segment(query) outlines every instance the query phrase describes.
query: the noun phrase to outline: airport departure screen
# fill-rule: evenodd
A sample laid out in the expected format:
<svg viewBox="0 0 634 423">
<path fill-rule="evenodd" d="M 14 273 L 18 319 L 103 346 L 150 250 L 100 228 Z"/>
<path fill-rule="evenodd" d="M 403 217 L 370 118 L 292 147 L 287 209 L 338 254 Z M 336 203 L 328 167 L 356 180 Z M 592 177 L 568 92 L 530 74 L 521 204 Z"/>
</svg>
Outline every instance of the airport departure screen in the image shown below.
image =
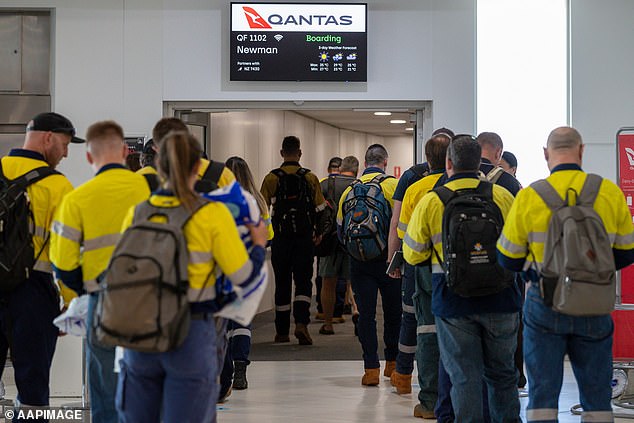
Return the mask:
<svg viewBox="0 0 634 423">
<path fill-rule="evenodd" d="M 367 5 L 358 3 L 353 4 L 255 3 L 231 3 L 230 81 L 330 81 L 363 82 L 367 81 L 367 44 L 366 27 Z"/>
</svg>

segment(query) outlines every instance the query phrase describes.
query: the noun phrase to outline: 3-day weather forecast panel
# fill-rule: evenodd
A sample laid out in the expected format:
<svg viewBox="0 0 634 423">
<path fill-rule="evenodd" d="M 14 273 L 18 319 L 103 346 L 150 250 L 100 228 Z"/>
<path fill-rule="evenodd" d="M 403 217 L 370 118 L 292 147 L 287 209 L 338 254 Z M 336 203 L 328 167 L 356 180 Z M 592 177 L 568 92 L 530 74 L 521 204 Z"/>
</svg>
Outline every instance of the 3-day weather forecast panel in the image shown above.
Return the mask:
<svg viewBox="0 0 634 423">
<path fill-rule="evenodd" d="M 367 5 L 359 3 L 352 4 L 258 3 L 231 3 L 231 8 L 230 81 L 338 81 L 361 82 L 367 81 Z"/>
</svg>

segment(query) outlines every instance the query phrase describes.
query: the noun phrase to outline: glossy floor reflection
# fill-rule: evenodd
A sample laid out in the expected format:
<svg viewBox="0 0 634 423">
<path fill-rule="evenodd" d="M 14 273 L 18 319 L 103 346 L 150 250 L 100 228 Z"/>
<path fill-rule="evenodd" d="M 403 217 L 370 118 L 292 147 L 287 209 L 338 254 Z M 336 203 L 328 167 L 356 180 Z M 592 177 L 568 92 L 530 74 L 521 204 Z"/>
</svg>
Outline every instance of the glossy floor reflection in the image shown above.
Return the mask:
<svg viewBox="0 0 634 423">
<path fill-rule="evenodd" d="M 387 379 L 383 378 L 379 387 L 362 387 L 359 382 L 364 369 L 361 361 L 298 361 L 290 362 L 260 361 L 251 363 L 247 372 L 249 388 L 243 391 L 233 391 L 225 404 L 218 406 L 218 422 L 259 422 L 291 423 L 334 422 L 348 423 L 357 422 L 414 422 L 433 421 L 414 418 L 413 413 L 418 387 L 414 386 L 412 394 L 401 396 L 395 394 Z M 577 403 L 577 390 L 570 366 L 566 363 L 564 384 L 560 398 L 559 422 L 579 422 L 581 417 L 572 415 L 569 410 L 571 406 Z M 522 411 L 521 416 L 524 421 L 527 398 L 521 398 Z M 632 420 L 623 418 L 616 418 L 615 422 L 627 422 Z M 620 408 L 619 412 L 628 412 Z"/>
</svg>

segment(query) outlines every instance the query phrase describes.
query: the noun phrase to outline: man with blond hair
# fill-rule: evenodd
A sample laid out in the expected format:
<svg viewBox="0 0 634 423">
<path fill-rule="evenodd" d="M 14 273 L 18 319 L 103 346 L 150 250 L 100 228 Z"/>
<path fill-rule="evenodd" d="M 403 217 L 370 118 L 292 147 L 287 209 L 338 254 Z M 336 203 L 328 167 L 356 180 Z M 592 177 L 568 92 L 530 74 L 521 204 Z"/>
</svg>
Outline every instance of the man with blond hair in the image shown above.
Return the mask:
<svg viewBox="0 0 634 423">
<path fill-rule="evenodd" d="M 106 269 L 120 235 L 123 220 L 130 208 L 147 199 L 150 194 L 146 181 L 142 176 L 131 171 L 124 166 L 127 152 L 122 128 L 115 121 L 102 121 L 89 126 L 86 136 L 86 158 L 95 173 L 95 177 L 65 197 L 57 211 L 52 227 L 51 246 L 51 258 L 57 279 L 79 295 L 90 293 L 87 328 L 91 328 L 99 287 L 98 277 Z M 87 352 L 86 356 L 91 403 L 92 421 L 96 423 L 107 422 L 116 423 L 118 420 L 114 402 L 117 380 L 114 370 L 114 348 L 99 345 L 89 329 L 87 340 Z"/>
</svg>

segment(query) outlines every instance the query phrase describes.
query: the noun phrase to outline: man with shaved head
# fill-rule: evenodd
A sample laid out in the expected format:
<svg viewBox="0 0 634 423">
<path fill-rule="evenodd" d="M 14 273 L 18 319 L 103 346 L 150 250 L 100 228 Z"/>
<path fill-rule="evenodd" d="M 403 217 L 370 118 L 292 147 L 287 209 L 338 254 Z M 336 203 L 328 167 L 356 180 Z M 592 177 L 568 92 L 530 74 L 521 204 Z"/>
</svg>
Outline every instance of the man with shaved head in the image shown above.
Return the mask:
<svg viewBox="0 0 634 423">
<path fill-rule="evenodd" d="M 530 389 L 526 417 L 529 422 L 557 422 L 558 400 L 562 384 L 564 355 L 568 354 L 579 388 L 580 400 L 583 409 L 582 422 L 613 422 L 611 400 L 613 323 L 610 315 L 574 316 L 559 312 L 546 305 L 541 274 L 544 261 L 544 247 L 552 212 L 537 190 L 539 186 L 535 183 L 519 192 L 507 217 L 502 234 L 498 242 L 498 262 L 510 270 L 526 272 L 529 282 L 524 309 L 524 355 Z M 562 200 L 569 198 L 571 193 L 580 194 L 587 181 L 591 180 L 581 167 L 584 150 L 584 144 L 578 131 L 570 127 L 558 127 L 550 133 L 543 153 L 552 174 L 545 180 Z M 605 178 L 597 182 L 598 190 L 593 206 L 611 239 L 615 268 L 620 269 L 634 262 L 634 233 L 630 213 L 623 194 L 615 184 Z"/>
</svg>

